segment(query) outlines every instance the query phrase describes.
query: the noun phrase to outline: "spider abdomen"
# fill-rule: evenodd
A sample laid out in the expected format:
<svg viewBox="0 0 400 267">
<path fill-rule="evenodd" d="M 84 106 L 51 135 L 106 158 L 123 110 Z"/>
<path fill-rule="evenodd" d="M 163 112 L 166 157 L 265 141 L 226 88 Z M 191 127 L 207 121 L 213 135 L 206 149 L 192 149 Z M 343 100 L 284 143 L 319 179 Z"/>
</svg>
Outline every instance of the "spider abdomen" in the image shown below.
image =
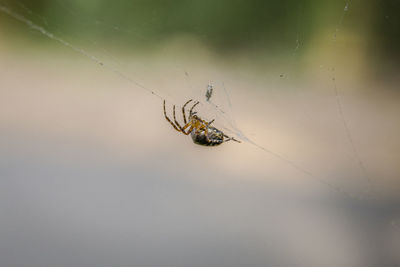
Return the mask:
<svg viewBox="0 0 400 267">
<path fill-rule="evenodd" d="M 222 144 L 224 140 L 224 136 L 223 132 L 214 127 L 209 126 L 208 128 L 208 132 L 207 137 L 204 130 L 200 131 L 192 130 L 191 135 L 193 142 L 200 145 L 209 146 L 214 146 Z"/>
</svg>

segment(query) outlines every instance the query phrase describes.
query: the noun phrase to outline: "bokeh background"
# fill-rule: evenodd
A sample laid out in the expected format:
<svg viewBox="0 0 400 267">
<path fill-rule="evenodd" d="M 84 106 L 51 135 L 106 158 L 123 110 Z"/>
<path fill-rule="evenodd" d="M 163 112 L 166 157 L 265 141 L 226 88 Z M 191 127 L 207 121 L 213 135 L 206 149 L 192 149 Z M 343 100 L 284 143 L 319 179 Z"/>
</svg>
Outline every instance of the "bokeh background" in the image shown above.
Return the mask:
<svg viewBox="0 0 400 267">
<path fill-rule="evenodd" d="M 399 2 L 394 0 L 369 1 L 294 1 L 186 0 L 164 1 L 123 0 L 114 2 L 102 0 L 0 0 L 0 266 L 343 266 L 400 266 L 400 128 L 399 53 L 400 41 Z M 248 142 L 230 143 L 211 148 L 194 145 L 190 138 L 176 132 L 164 119 L 161 98 L 166 98 L 170 116 L 173 104 L 180 105 L 192 97 L 203 102 L 198 111 L 204 118 L 211 119 L 219 114 L 215 109 L 206 109 L 204 96 L 210 80 L 216 86 L 213 100 L 236 122 L 239 129 L 264 150 Z M 230 129 L 230 123 L 217 116 L 216 126 Z"/>
</svg>

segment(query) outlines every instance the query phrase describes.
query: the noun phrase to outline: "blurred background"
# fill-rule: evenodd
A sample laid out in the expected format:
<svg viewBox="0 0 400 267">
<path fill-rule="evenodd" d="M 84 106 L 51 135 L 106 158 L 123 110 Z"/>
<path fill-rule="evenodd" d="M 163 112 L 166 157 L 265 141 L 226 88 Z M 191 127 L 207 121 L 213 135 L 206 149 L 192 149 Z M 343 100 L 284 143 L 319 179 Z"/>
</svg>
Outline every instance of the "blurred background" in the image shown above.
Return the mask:
<svg viewBox="0 0 400 267">
<path fill-rule="evenodd" d="M 400 3 L 394 0 L 343 1 L 175 0 L 124 0 L 111 2 L 103 0 L 0 0 L 0 266 L 353 266 L 400 266 L 400 123 L 400 69 Z M 193 144 L 190 138 L 175 131 L 164 118 L 161 103 L 167 98 L 167 112 L 172 117 L 172 105 L 180 105 L 191 98 L 203 101 L 198 109 L 199 115 L 208 120 L 216 118 L 215 125 L 231 135 L 237 133 L 232 122 L 253 142 L 229 142 L 218 147 L 204 147 Z M 224 116 L 216 109 L 206 107 L 205 94 L 208 83 L 213 82 L 215 90 L 211 100 L 224 110 Z"/>
</svg>

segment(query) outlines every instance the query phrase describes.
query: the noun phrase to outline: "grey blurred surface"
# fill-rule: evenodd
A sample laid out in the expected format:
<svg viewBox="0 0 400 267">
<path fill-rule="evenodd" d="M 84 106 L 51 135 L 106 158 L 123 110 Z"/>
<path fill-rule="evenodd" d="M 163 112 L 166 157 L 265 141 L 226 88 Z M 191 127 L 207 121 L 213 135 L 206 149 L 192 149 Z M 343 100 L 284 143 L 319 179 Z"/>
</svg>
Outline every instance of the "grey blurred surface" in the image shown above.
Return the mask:
<svg viewBox="0 0 400 267">
<path fill-rule="evenodd" d="M 75 58 L 52 58 L 42 55 L 35 57 L 3 53 L 1 67 L 0 128 L 0 266 L 352 266 L 399 266 L 400 243 L 398 184 L 398 140 L 389 138 L 398 132 L 398 116 L 397 95 L 363 98 L 365 93 L 354 92 L 344 97 L 347 114 L 363 157 L 366 161 L 373 186 L 385 192 L 376 199 L 349 199 L 317 179 L 323 179 L 345 191 L 359 193 L 366 188 L 365 178 L 360 174 L 344 134 L 332 96 L 317 90 L 284 92 L 276 88 L 263 92 L 256 89 L 264 83 L 254 79 L 252 84 L 244 84 L 248 77 L 237 77 L 229 71 L 218 73 L 221 80 L 230 81 L 232 98 L 238 123 L 255 140 L 314 172 L 316 177 L 309 177 L 273 156 L 249 144 L 228 143 L 216 148 L 196 146 L 186 137 L 176 132 L 163 118 L 161 101 L 108 72 L 87 62 L 69 65 Z M 175 84 L 184 83 L 182 71 L 172 71 L 163 76 L 163 71 L 172 69 L 162 61 L 148 72 L 139 64 L 133 72 L 147 80 L 150 86 L 174 97 L 179 102 L 191 94 Z M 194 88 L 205 88 L 204 82 L 214 71 L 210 64 L 198 63 L 191 81 Z M 360 110 L 368 117 L 365 121 L 360 119 Z M 245 92 L 240 88 L 254 88 Z"/>
<path fill-rule="evenodd" d="M 400 108 L 397 18 L 395 1 L 307 1 L 222 1 L 210 8 L 211 1 L 143 1 L 58 1 L 2 0 L 0 7 L 0 266 L 193 266 L 400 267 Z M 227 143 L 217 147 L 203 147 L 193 144 L 190 138 L 175 131 L 165 119 L 162 110 L 162 98 L 167 99 L 168 114 L 172 115 L 172 104 L 180 105 L 189 99 L 204 100 L 206 86 L 212 80 L 216 91 L 212 98 L 256 145 L 249 142 Z M 214 125 L 222 130 L 231 126 L 213 110 L 199 104 L 197 113 L 206 120 L 216 119 Z"/>
</svg>

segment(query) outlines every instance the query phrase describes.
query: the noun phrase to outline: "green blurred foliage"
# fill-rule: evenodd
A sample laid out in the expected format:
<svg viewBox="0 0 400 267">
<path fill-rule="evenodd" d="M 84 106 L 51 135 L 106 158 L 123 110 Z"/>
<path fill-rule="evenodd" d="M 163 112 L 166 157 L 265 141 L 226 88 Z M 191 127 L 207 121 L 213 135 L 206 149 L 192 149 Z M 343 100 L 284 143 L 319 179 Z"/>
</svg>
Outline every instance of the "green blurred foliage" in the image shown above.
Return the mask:
<svg viewBox="0 0 400 267">
<path fill-rule="evenodd" d="M 373 23 L 372 22 L 374 43 L 382 52 L 385 56 L 395 59 L 400 59 L 400 0 L 382 0 L 376 2 L 374 10 Z"/>
<path fill-rule="evenodd" d="M 65 36 L 71 35 L 124 44 L 130 47 L 155 45 L 175 36 L 187 35 L 196 38 L 220 52 L 226 52 L 239 49 L 294 49 L 299 41 L 304 45 L 319 30 L 325 27 L 334 30 L 340 23 L 347 1 L 331 0 L 327 1 L 309 0 L 204 0 L 124 0 L 117 1 L 100 0 L 10 0 L 2 2 L 13 8 L 16 12 L 24 14 L 36 23 L 46 26 L 50 31 L 59 32 Z M 374 47 L 386 51 L 397 51 L 400 44 L 399 27 L 400 0 L 369 0 L 367 1 L 351 1 L 342 26 L 371 36 Z"/>
</svg>

